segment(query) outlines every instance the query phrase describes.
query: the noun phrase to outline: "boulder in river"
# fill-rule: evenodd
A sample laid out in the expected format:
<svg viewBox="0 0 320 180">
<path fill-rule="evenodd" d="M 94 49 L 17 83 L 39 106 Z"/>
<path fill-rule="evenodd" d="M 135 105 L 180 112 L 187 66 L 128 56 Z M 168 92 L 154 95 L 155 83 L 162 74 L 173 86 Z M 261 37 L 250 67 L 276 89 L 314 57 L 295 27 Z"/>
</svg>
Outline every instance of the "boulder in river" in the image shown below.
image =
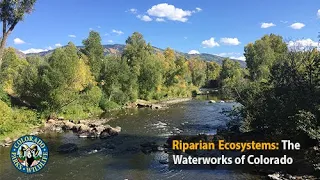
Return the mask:
<svg viewBox="0 0 320 180">
<path fill-rule="evenodd" d="M 118 135 L 121 130 L 121 127 L 117 126 L 116 128 L 112 128 L 112 127 L 106 129 L 106 130 L 110 136 L 114 136 Z"/>
<path fill-rule="evenodd" d="M 65 130 L 72 130 L 75 126 L 75 124 L 71 122 L 67 121 L 62 128 Z"/>
<path fill-rule="evenodd" d="M 76 144 L 71 143 L 67 143 L 67 144 L 62 145 L 58 147 L 57 151 L 61 153 L 70 153 L 75 151 L 79 149 L 78 148 Z"/>
<path fill-rule="evenodd" d="M 214 100 L 210 100 L 209 103 L 216 103 L 216 101 Z"/>
<path fill-rule="evenodd" d="M 108 131 L 107 130 L 106 128 L 105 130 L 104 130 L 100 133 L 100 137 L 101 139 L 105 139 L 109 137 L 110 137 L 110 135 Z"/>
</svg>

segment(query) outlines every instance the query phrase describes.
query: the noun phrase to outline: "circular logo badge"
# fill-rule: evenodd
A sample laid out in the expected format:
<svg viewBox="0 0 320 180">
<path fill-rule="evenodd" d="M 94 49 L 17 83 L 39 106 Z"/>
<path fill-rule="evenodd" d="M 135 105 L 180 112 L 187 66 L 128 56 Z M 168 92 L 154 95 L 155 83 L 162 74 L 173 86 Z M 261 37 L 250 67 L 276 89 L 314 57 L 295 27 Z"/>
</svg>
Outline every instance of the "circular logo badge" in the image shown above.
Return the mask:
<svg viewBox="0 0 320 180">
<path fill-rule="evenodd" d="M 13 164 L 18 170 L 24 173 L 30 174 L 35 173 L 39 171 L 44 168 L 48 161 L 49 154 L 48 149 L 46 145 L 42 139 L 36 136 L 28 135 L 26 136 L 20 137 L 19 139 L 14 142 L 11 148 L 10 156 Z"/>
</svg>

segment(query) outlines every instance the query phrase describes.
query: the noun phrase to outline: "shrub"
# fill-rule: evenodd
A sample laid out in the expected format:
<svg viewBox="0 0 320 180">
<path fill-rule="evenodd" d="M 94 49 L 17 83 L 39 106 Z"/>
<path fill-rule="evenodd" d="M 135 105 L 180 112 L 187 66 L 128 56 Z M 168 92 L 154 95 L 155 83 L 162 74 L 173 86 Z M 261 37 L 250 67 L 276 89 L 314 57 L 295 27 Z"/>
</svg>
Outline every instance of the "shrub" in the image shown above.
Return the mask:
<svg viewBox="0 0 320 180">
<path fill-rule="evenodd" d="M 120 108 L 120 106 L 116 103 L 112 101 L 106 100 L 108 99 L 103 98 L 100 103 L 100 107 L 105 111 L 108 111 Z"/>
</svg>

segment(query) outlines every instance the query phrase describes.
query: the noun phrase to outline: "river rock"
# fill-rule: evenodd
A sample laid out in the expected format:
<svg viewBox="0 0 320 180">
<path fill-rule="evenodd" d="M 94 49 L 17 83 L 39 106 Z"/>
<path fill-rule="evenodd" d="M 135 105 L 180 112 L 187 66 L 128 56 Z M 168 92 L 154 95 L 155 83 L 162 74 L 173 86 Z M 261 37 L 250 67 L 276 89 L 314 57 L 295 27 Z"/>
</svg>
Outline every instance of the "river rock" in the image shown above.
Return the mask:
<svg viewBox="0 0 320 180">
<path fill-rule="evenodd" d="M 74 128 L 75 126 L 75 124 L 71 122 L 68 121 L 64 124 L 63 129 L 68 130 L 70 130 Z"/>
<path fill-rule="evenodd" d="M 162 108 L 161 105 L 153 104 L 151 106 L 152 109 L 161 109 Z"/>
<path fill-rule="evenodd" d="M 121 127 L 119 130 L 116 126 L 116 128 L 109 127 L 111 128 L 107 128 L 106 130 L 110 136 L 114 136 L 118 135 L 121 130 Z"/>
<path fill-rule="evenodd" d="M 100 136 L 101 132 L 106 128 L 103 126 L 97 126 L 99 127 L 95 127 L 95 130 L 97 131 L 97 135 L 98 133 Z"/>
<path fill-rule="evenodd" d="M 100 134 L 100 138 L 102 139 L 105 139 L 109 137 L 110 137 L 110 135 L 107 129 L 103 130 Z"/>
<path fill-rule="evenodd" d="M 9 144 L 12 143 L 12 139 L 9 137 L 8 137 L 4 139 L 5 144 Z"/>
<path fill-rule="evenodd" d="M 146 154 L 150 154 L 149 153 L 158 151 L 158 144 L 157 146 L 156 142 L 146 142 L 141 144 L 140 143 L 141 149 L 141 151 Z"/>
<path fill-rule="evenodd" d="M 210 100 L 209 103 L 216 103 L 216 101 L 214 100 Z"/>
<path fill-rule="evenodd" d="M 89 132 L 88 137 L 89 138 L 97 138 L 98 136 L 98 134 L 96 132 L 92 131 L 93 132 Z"/>
<path fill-rule="evenodd" d="M 269 179 L 274 180 L 281 180 L 281 177 L 279 173 L 273 173 L 275 174 L 270 174 L 268 175 Z"/>
<path fill-rule="evenodd" d="M 168 164 L 169 162 L 169 160 L 167 159 L 160 159 L 159 162 L 161 164 Z"/>
<path fill-rule="evenodd" d="M 89 132 L 81 132 L 83 133 L 79 133 L 78 136 L 81 138 L 88 138 L 89 136 Z"/>
<path fill-rule="evenodd" d="M 88 125 L 80 124 L 80 126 L 78 130 L 80 132 L 89 132 L 90 131 L 90 127 Z"/>
<path fill-rule="evenodd" d="M 53 119 L 50 119 L 46 122 L 49 124 L 55 124 L 57 122 Z"/>
<path fill-rule="evenodd" d="M 67 143 L 67 144 L 62 145 L 58 147 L 57 151 L 61 153 L 70 153 L 76 151 L 78 148 L 76 144 L 71 143 Z"/>
</svg>

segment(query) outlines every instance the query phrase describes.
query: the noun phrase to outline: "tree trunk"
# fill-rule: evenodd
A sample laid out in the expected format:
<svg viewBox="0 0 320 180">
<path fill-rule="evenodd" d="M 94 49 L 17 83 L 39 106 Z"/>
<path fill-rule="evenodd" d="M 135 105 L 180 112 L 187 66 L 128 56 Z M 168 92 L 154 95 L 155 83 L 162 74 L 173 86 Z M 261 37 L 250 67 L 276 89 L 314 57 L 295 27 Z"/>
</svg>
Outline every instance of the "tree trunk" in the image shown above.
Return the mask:
<svg viewBox="0 0 320 180">
<path fill-rule="evenodd" d="M 1 68 L 3 56 L 6 44 L 7 39 L 9 35 L 9 32 L 5 32 L 7 33 L 4 33 L 0 43 L 0 71 L 1 73 Z"/>
</svg>

